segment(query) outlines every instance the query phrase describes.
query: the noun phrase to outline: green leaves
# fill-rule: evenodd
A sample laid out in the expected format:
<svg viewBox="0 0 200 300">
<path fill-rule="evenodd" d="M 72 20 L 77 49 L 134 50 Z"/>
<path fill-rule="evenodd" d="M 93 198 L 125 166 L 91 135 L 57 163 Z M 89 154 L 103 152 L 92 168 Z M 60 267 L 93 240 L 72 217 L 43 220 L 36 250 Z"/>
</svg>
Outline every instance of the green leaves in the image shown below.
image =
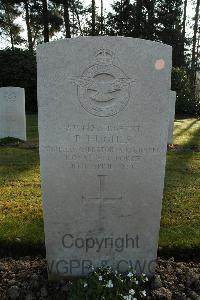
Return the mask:
<svg viewBox="0 0 200 300">
<path fill-rule="evenodd" d="M 176 91 L 177 93 L 176 109 L 176 113 L 189 114 L 194 114 L 199 115 L 200 113 L 200 100 L 196 97 L 194 96 L 193 91 L 193 87 L 192 83 L 190 79 L 189 73 L 186 68 L 173 68 L 172 75 L 172 89 Z"/>
</svg>

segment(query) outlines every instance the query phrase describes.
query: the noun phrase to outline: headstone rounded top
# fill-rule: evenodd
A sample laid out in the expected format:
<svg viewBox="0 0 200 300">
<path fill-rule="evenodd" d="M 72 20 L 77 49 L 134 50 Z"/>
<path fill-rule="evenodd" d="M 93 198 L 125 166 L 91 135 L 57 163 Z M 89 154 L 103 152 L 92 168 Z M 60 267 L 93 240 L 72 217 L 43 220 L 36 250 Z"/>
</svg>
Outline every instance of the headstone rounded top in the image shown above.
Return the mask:
<svg viewBox="0 0 200 300">
<path fill-rule="evenodd" d="M 153 41 L 145 39 L 136 38 L 120 36 L 79 36 L 81 37 L 69 38 L 61 39 L 54 41 L 49 42 L 40 44 L 37 46 L 37 50 L 39 50 L 43 48 L 47 48 L 47 47 L 64 43 L 73 42 L 84 42 L 84 41 L 88 43 L 95 40 L 98 42 L 99 41 L 114 41 L 119 42 L 121 39 L 123 42 L 134 43 L 138 43 L 139 45 L 146 44 L 151 45 L 157 47 L 157 46 L 171 49 L 173 48 L 169 45 L 165 44 L 161 42 Z"/>
</svg>

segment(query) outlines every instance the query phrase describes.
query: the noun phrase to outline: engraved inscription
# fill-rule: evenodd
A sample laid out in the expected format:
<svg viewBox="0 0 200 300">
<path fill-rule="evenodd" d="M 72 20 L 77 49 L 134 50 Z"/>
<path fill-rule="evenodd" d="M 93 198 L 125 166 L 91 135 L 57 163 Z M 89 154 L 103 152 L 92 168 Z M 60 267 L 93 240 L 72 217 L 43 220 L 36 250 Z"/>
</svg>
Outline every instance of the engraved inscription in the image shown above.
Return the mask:
<svg viewBox="0 0 200 300">
<path fill-rule="evenodd" d="M 8 92 L 6 95 L 6 98 L 8 103 L 12 103 L 16 102 L 16 94 L 12 92 Z"/>
<path fill-rule="evenodd" d="M 75 77 L 71 79 L 72 83 L 78 86 L 78 97 L 81 104 L 84 109 L 88 112 L 96 116 L 102 117 L 106 117 L 114 115 L 118 113 L 124 109 L 127 105 L 129 101 L 130 95 L 130 89 L 131 83 L 135 81 L 133 79 L 129 79 L 121 69 L 113 64 L 113 59 L 114 55 L 111 50 L 105 49 L 99 49 L 95 56 L 96 60 L 95 64 L 86 69 L 83 73 L 81 77 Z"/>
</svg>

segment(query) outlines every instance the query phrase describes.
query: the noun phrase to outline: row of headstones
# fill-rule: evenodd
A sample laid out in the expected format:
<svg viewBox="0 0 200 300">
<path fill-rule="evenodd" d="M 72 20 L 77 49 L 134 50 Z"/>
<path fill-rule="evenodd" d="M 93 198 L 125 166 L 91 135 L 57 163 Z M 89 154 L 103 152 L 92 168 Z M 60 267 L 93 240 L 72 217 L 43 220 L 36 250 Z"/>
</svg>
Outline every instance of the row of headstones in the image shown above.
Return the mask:
<svg viewBox="0 0 200 300">
<path fill-rule="evenodd" d="M 26 126 L 25 103 L 25 94 L 23 88 L 15 87 L 1 87 L 0 90 L 0 138 L 11 137 L 18 138 L 18 139 L 26 141 L 27 137 L 26 132 Z M 167 143 L 172 145 L 173 141 L 173 136 L 174 120 L 175 112 L 176 92 L 171 91 L 169 99 L 169 120 L 168 135 L 168 139 Z"/>
</svg>

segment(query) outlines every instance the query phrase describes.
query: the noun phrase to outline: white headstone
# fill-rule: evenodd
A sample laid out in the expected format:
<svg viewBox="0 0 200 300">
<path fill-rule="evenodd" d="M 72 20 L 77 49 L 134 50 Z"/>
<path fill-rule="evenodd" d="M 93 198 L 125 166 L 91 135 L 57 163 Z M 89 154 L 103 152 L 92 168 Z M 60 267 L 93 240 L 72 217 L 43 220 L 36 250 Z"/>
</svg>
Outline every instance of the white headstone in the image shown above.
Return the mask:
<svg viewBox="0 0 200 300">
<path fill-rule="evenodd" d="M 17 138 L 22 140 L 26 140 L 26 128 L 25 105 L 25 97 L 24 90 L 23 88 L 15 87 L 3 87 L 1 88 L 0 89 L 0 138 L 11 137 Z"/>
<path fill-rule="evenodd" d="M 125 271 L 131 266 L 139 272 L 153 274 L 157 252 L 164 180 L 167 144 L 169 103 L 165 100 L 169 94 L 171 75 L 171 47 L 160 43 L 131 38 L 115 37 L 84 37 L 73 39 L 67 39 L 40 45 L 37 52 L 38 72 L 38 92 L 40 151 L 45 230 L 46 248 L 50 277 L 69 276 L 77 276 L 87 274 L 90 263 L 95 267 L 106 264 L 120 271 Z"/>
<path fill-rule="evenodd" d="M 169 102 L 169 118 L 168 135 L 168 144 L 173 144 L 173 132 L 174 126 L 175 112 L 176 96 L 176 92 L 172 91 L 170 91 Z"/>
</svg>

